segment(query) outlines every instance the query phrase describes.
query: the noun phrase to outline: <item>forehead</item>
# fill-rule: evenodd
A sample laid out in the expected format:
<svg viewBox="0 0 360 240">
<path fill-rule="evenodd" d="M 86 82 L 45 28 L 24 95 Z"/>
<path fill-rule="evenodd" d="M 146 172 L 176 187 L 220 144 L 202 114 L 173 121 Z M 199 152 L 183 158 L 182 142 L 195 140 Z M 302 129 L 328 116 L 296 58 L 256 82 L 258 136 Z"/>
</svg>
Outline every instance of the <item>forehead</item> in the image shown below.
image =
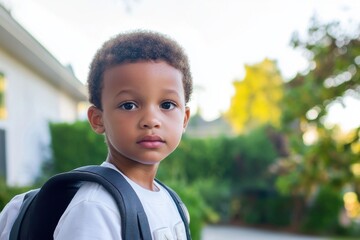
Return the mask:
<svg viewBox="0 0 360 240">
<path fill-rule="evenodd" d="M 142 93 L 147 93 L 147 90 L 151 90 L 158 93 L 165 89 L 178 92 L 178 94 L 184 96 L 183 79 L 182 72 L 163 61 L 139 61 L 141 62 L 129 63 L 125 63 L 117 65 L 108 69 L 104 72 L 103 83 L 103 96 L 106 94 L 111 94 L 120 90 L 142 91 Z"/>
</svg>

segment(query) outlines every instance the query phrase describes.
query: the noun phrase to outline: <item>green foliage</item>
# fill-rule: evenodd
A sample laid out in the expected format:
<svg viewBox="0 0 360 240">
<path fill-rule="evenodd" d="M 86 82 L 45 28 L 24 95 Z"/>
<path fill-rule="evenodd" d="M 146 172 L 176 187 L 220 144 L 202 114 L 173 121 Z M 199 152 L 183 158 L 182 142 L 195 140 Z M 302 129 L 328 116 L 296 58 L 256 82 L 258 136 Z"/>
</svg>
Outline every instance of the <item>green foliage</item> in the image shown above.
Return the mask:
<svg viewBox="0 0 360 240">
<path fill-rule="evenodd" d="M 184 138 L 178 148 L 166 159 L 161 164 L 158 174 L 159 178 L 164 179 L 179 179 L 192 182 L 198 179 L 214 179 L 223 180 L 224 178 L 237 183 L 239 189 L 251 187 L 267 188 L 270 176 L 268 172 L 269 165 L 273 163 L 277 156 L 277 152 L 268 135 L 266 126 L 255 130 L 246 135 L 230 138 L 223 137 L 204 139 L 196 139 Z"/>
<path fill-rule="evenodd" d="M 199 139 L 184 138 L 177 150 L 161 163 L 158 173 L 158 178 L 176 181 L 182 181 L 198 188 L 206 203 L 210 205 L 219 215 L 221 221 L 228 222 L 238 209 L 233 209 L 230 204 L 232 200 L 245 192 L 249 189 L 274 189 L 273 177 L 269 172 L 270 165 L 274 163 L 277 157 L 277 152 L 269 134 L 269 127 L 261 127 L 245 135 L 232 138 L 221 137 L 217 138 Z M 261 211 L 259 208 L 255 211 Z"/>
<path fill-rule="evenodd" d="M 14 196 L 24 192 L 28 191 L 34 187 L 11 187 L 6 185 L 5 180 L 0 178 L 0 212 L 5 206 Z"/>
<path fill-rule="evenodd" d="M 341 194 L 336 190 L 332 189 L 328 187 L 322 187 L 313 203 L 309 208 L 303 223 L 303 228 L 305 232 L 333 234 L 337 234 L 342 233 L 343 229 L 339 224 L 339 216 L 340 212 L 343 207 L 343 202 Z"/>
<path fill-rule="evenodd" d="M 226 222 L 230 220 L 231 213 L 231 209 L 229 203 L 231 200 L 232 195 L 231 194 L 231 186 L 228 180 L 224 179 L 222 180 L 215 178 L 210 178 L 206 179 L 199 180 L 190 185 L 196 189 L 197 189 L 198 193 L 204 200 L 209 209 L 213 210 L 217 214 L 209 214 L 207 218 L 207 223 L 216 223 L 219 221 Z"/>
<path fill-rule="evenodd" d="M 232 149 L 232 158 L 235 162 L 235 166 L 232 173 L 233 181 L 237 183 L 236 189 L 240 192 L 249 189 L 268 189 L 273 187 L 273 177 L 269 172 L 269 168 L 272 163 L 274 163 L 277 158 L 278 154 L 267 133 L 267 127 L 261 127 L 250 132 L 249 134 L 237 137 L 234 141 L 235 145 Z"/>
<path fill-rule="evenodd" d="M 52 141 L 53 160 L 49 164 L 45 166 L 45 172 L 50 175 L 61 172 L 68 171 L 80 166 L 98 164 L 102 163 L 106 159 L 107 153 L 107 149 L 104 136 L 95 134 L 91 129 L 87 121 L 80 121 L 73 124 L 63 123 L 54 123 L 50 124 L 51 137 Z"/>
<path fill-rule="evenodd" d="M 360 41 L 358 29 L 353 29 L 353 33 L 340 27 L 340 23 L 335 22 L 324 24 L 319 23 L 314 17 L 309 28 L 307 37 L 304 41 L 295 33 L 292 40 L 293 47 L 303 52 L 308 58 L 310 69 L 304 74 L 299 74 L 286 85 L 287 90 L 283 101 L 284 117 L 285 122 L 291 122 L 295 119 L 301 119 L 314 122 L 321 125 L 322 117 L 326 115 L 328 107 L 333 101 L 341 102 L 344 96 L 350 95 L 359 97 L 360 73 L 359 69 Z M 306 113 L 313 108 L 318 114 L 311 119 L 307 119 Z M 315 94 L 303 94 L 305 93 L 317 93 Z"/>
<path fill-rule="evenodd" d="M 157 177 L 165 182 L 183 182 L 192 187 L 198 189 L 198 194 L 200 194 L 208 206 L 215 210 L 221 217 L 221 221 L 226 221 L 229 217 L 230 208 L 228 203 L 231 197 L 230 180 L 230 176 L 234 175 L 232 172 L 234 168 L 233 162 L 228 156 L 230 139 L 226 138 L 210 139 L 193 139 L 184 137 L 179 146 L 167 159 L 163 160 L 159 168 Z"/>
<path fill-rule="evenodd" d="M 194 240 L 200 240 L 201 236 L 202 228 L 206 222 L 212 222 L 217 220 L 218 216 L 205 202 L 202 195 L 200 194 L 199 189 L 195 186 L 190 186 L 179 181 L 174 181 L 172 182 L 167 182 L 168 185 L 178 193 L 182 200 L 185 204 L 189 212 L 190 216 L 190 227 L 192 238 Z"/>
<path fill-rule="evenodd" d="M 237 216 L 240 220 L 247 224 L 258 225 L 269 225 L 277 227 L 287 227 L 291 221 L 291 217 L 293 204 L 291 198 L 287 196 L 282 196 L 274 192 L 263 190 L 250 190 L 241 195 L 239 216 Z"/>
<path fill-rule="evenodd" d="M 182 141 L 177 149 L 161 163 L 158 174 L 159 178 L 164 179 L 179 179 L 192 182 L 198 179 L 219 178 L 228 175 L 232 162 L 227 159 L 225 155 L 228 148 L 225 144 L 229 141 L 225 138 L 211 139 L 192 139 L 184 137 Z"/>
<path fill-rule="evenodd" d="M 324 120 L 332 103 L 343 103 L 344 97 L 360 97 L 360 64 L 359 60 L 360 46 L 359 29 L 344 29 L 336 22 L 322 24 L 313 18 L 306 37 L 302 39 L 294 33 L 292 44 L 294 48 L 303 52 L 308 59 L 309 69 L 305 72 L 299 74 L 286 83 L 284 98 L 282 103 L 283 115 L 282 133 L 286 134 L 288 140 L 289 154 L 276 163 L 278 177 L 276 181 L 277 189 L 283 194 L 302 198 L 307 200 L 314 196 L 314 189 L 320 189 L 314 204 L 310 207 L 309 212 L 303 211 L 300 217 L 300 221 L 307 230 L 322 232 L 338 229 L 336 225 L 338 210 L 343 204 L 334 192 L 340 193 L 344 187 L 350 188 L 359 193 L 360 184 L 358 179 L 351 170 L 353 164 L 359 163 L 358 155 L 360 151 L 354 151 L 359 143 L 360 128 L 354 130 L 353 136 L 344 141 L 344 134 L 339 134 L 338 129 L 329 127 Z M 305 145 L 303 141 L 304 133 L 315 133 L 318 139 Z"/>
</svg>

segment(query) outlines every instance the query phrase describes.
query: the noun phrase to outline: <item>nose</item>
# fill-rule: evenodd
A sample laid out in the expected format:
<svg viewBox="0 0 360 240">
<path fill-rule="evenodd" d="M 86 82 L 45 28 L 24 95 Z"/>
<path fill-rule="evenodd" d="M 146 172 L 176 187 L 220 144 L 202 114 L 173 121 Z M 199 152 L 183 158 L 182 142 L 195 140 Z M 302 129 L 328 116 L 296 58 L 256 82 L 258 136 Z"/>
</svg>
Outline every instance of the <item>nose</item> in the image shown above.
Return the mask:
<svg viewBox="0 0 360 240">
<path fill-rule="evenodd" d="M 140 127 L 142 128 L 146 128 L 150 129 L 155 128 L 159 128 L 161 125 L 157 111 L 154 109 L 150 109 L 146 111 L 145 111 L 143 116 L 141 120 L 140 121 Z"/>
</svg>

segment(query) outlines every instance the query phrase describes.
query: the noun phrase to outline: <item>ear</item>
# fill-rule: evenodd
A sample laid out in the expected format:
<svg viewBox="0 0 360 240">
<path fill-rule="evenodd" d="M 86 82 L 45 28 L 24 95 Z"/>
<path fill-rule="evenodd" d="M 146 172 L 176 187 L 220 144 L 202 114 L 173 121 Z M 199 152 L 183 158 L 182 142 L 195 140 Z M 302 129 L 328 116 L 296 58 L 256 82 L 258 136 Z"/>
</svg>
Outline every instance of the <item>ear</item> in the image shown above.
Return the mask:
<svg viewBox="0 0 360 240">
<path fill-rule="evenodd" d="M 103 124 L 102 111 L 96 107 L 94 106 L 90 106 L 87 113 L 88 117 L 88 120 L 93 130 L 98 134 L 102 134 L 105 132 L 105 128 Z"/>
<path fill-rule="evenodd" d="M 185 133 L 185 130 L 189 121 L 190 117 L 190 109 L 189 107 L 185 107 L 185 112 L 183 126 L 183 130 Z"/>
</svg>

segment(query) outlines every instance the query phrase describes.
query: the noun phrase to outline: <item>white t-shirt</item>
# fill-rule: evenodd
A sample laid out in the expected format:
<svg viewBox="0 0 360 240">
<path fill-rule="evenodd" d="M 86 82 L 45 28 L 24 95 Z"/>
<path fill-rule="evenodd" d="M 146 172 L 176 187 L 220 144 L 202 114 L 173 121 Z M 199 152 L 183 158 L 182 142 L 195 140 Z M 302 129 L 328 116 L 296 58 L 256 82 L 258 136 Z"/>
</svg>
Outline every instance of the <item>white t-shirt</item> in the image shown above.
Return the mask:
<svg viewBox="0 0 360 240">
<path fill-rule="evenodd" d="M 60 219 L 54 233 L 54 240 L 66 240 L 70 239 L 85 240 L 100 239 L 109 240 L 113 239 L 116 240 L 121 239 L 121 218 L 116 204 L 113 198 L 103 187 L 96 183 L 85 183 L 76 194 Z M 143 188 L 124 176 L 133 188 L 138 196 L 142 204 L 148 219 L 153 240 L 158 240 L 164 239 L 173 240 L 181 240 L 186 239 L 185 227 L 175 204 L 168 192 L 159 184 L 155 183 L 161 191 L 155 192 Z M 0 240 L 8 240 L 8 235 L 15 217 L 9 216 L 17 211 L 22 200 L 23 194 L 16 199 L 16 203 L 9 203 L 0 216 Z M 121 174 L 112 164 L 106 162 L 101 165 L 117 170 Z"/>
<path fill-rule="evenodd" d="M 17 195 L 4 207 L 0 214 L 0 240 L 9 240 L 9 237 L 11 229 L 17 217 L 20 210 L 21 205 L 23 201 L 24 197 L 28 192 Z"/>
</svg>

